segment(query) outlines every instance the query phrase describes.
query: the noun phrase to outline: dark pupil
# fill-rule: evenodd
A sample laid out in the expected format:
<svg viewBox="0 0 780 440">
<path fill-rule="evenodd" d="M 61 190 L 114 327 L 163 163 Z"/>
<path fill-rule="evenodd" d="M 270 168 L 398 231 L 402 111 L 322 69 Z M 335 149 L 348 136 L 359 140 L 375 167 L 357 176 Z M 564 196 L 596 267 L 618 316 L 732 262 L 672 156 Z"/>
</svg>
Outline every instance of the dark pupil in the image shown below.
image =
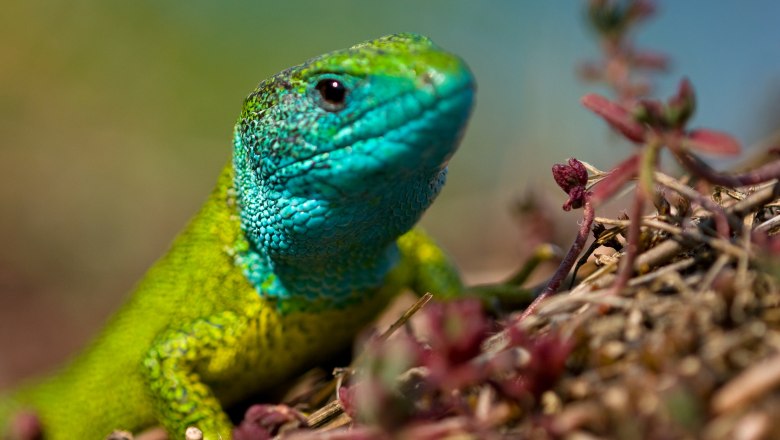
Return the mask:
<svg viewBox="0 0 780 440">
<path fill-rule="evenodd" d="M 326 79 L 318 82 L 316 88 L 324 101 L 332 105 L 340 105 L 344 103 L 347 90 L 343 84 L 340 81 L 331 79 Z"/>
</svg>

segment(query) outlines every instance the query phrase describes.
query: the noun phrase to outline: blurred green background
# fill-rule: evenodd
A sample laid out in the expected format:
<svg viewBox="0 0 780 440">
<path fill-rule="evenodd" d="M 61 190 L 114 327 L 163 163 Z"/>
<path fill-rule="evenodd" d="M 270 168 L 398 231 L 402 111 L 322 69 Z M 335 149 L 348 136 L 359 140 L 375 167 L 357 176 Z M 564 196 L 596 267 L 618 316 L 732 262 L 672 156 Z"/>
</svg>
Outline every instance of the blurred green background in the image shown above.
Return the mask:
<svg viewBox="0 0 780 440">
<path fill-rule="evenodd" d="M 479 83 L 477 108 L 462 147 L 452 162 L 448 187 L 424 219 L 425 226 L 453 255 L 472 279 L 495 279 L 511 270 L 526 250 L 509 212 L 511 201 L 531 188 L 557 209 L 565 197 L 552 184 L 549 171 L 551 164 L 574 155 L 607 169 L 626 153 L 626 146 L 608 134 L 602 123 L 577 104 L 582 93 L 605 90 L 579 82 L 573 71 L 578 62 L 597 56 L 597 45 L 583 20 L 584 1 L 448 0 L 373 2 L 356 0 L 324 2 L 293 0 L 271 2 L 39 0 L 5 0 L 0 15 L 0 387 L 20 376 L 41 371 L 77 347 L 96 330 L 206 197 L 219 170 L 229 158 L 231 131 L 243 99 L 261 79 L 312 56 L 385 34 L 406 31 L 423 33 L 469 62 Z M 729 131 L 749 145 L 775 129 L 780 111 L 780 4 L 771 0 L 720 3 L 700 1 L 660 3 L 660 14 L 638 32 L 639 44 L 668 53 L 674 62 L 672 71 L 657 82 L 659 96 L 669 95 L 682 74 L 689 75 L 697 89 L 700 107 L 695 123 Z M 577 213 L 563 219 L 573 232 Z"/>
</svg>

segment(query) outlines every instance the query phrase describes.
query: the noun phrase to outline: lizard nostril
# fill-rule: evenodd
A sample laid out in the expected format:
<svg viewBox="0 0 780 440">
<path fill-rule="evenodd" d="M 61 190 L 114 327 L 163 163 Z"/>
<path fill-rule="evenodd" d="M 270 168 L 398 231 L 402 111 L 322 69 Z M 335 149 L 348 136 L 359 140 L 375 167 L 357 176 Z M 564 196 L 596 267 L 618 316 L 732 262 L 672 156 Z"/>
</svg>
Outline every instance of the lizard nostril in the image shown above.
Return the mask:
<svg viewBox="0 0 780 440">
<path fill-rule="evenodd" d="M 440 52 L 432 52 L 427 54 L 425 59 L 417 68 L 417 76 L 416 81 L 417 87 L 430 93 L 435 96 L 447 96 L 459 90 L 469 88 L 473 89 L 473 78 L 467 66 L 458 58 L 452 55 Z"/>
<path fill-rule="evenodd" d="M 436 71 L 436 70 L 431 69 L 422 73 L 419 78 L 419 82 L 422 87 L 426 88 L 430 88 L 435 90 L 437 86 L 443 82 L 442 73 Z"/>
</svg>

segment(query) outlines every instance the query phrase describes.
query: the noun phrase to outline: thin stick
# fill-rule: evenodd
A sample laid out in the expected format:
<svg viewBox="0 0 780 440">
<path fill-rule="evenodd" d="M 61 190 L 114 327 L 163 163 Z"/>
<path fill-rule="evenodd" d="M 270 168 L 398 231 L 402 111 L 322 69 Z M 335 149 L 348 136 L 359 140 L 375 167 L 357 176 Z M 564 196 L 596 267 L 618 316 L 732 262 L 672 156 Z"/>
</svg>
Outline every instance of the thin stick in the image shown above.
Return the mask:
<svg viewBox="0 0 780 440">
<path fill-rule="evenodd" d="M 679 182 L 675 179 L 663 173 L 656 171 L 654 174 L 655 180 L 663 186 L 672 190 L 698 203 L 708 210 L 712 212 L 717 231 L 720 237 L 725 239 L 729 237 L 729 226 L 737 225 L 727 215 L 724 208 L 692 188 Z"/>
<path fill-rule="evenodd" d="M 672 272 L 679 272 L 691 266 L 696 263 L 696 259 L 694 257 L 690 257 L 663 267 L 659 269 L 644 275 L 636 277 L 630 280 L 627 285 L 633 287 L 650 282 L 667 275 Z"/>
<path fill-rule="evenodd" d="M 756 227 L 754 231 L 761 232 L 769 232 L 774 228 L 780 226 L 780 214 L 767 220 Z"/>
<path fill-rule="evenodd" d="M 639 246 L 641 230 L 641 218 L 645 200 L 645 196 L 639 187 L 636 187 L 631 213 L 631 222 L 628 228 L 625 258 L 619 266 L 617 277 L 611 289 L 612 294 L 618 294 L 627 284 L 634 270 L 634 263 L 639 252 Z"/>
<path fill-rule="evenodd" d="M 702 293 L 709 289 L 712 284 L 715 280 L 717 276 L 721 271 L 731 260 L 732 257 L 724 253 L 720 255 L 710 268 L 701 283 L 699 287 L 699 292 Z"/>
<path fill-rule="evenodd" d="M 751 247 L 751 232 L 753 220 L 753 216 L 745 216 L 742 234 L 742 243 L 744 247 L 744 252 L 745 256 L 739 257 L 737 261 L 737 272 L 735 284 L 741 291 L 750 290 L 750 284 L 748 280 L 748 272 L 749 258 L 746 256 L 749 255 Z"/>
<path fill-rule="evenodd" d="M 307 417 L 306 422 L 309 427 L 316 428 L 321 426 L 343 413 L 343 408 L 338 399 L 329 402 L 324 406 Z"/>
<path fill-rule="evenodd" d="M 728 207 L 726 211 L 738 216 L 742 216 L 755 209 L 777 198 L 780 193 L 780 182 L 775 182 L 757 190 L 744 199 Z"/>
<path fill-rule="evenodd" d="M 685 230 L 676 226 L 650 218 L 642 219 L 642 226 L 657 229 L 671 234 L 677 237 L 681 237 L 707 244 L 716 249 L 720 250 L 740 259 L 744 255 L 744 250 L 738 246 L 732 244 L 727 240 L 720 238 L 707 236 L 696 230 Z M 627 227 L 632 223 L 630 220 L 623 220 L 596 218 L 596 221 L 601 223 Z"/>
<path fill-rule="evenodd" d="M 775 199 L 780 193 L 780 182 L 775 182 L 762 187 L 751 194 L 744 199 L 731 205 L 726 208 L 726 212 L 731 215 L 739 216 L 743 216 L 761 206 Z M 641 255 L 638 256 L 634 266 L 638 269 L 653 266 L 664 262 L 678 254 L 684 248 L 684 244 L 672 238 L 670 238 L 658 244 L 654 247 Z M 707 226 L 710 221 L 710 219 L 704 221 L 702 226 Z"/>
<path fill-rule="evenodd" d="M 396 331 L 409 321 L 408 320 L 431 300 L 433 296 L 433 293 L 428 292 L 417 300 L 414 304 L 407 309 L 402 316 L 397 319 L 387 330 L 377 337 L 376 341 L 385 341 Z"/>
<path fill-rule="evenodd" d="M 743 249 L 730 243 L 730 242 L 721 238 L 711 237 L 703 234 L 697 230 L 684 230 L 678 227 L 665 223 L 652 220 L 646 220 L 645 224 L 650 227 L 656 228 L 675 235 L 705 243 L 716 249 L 732 255 L 739 258 L 743 257 L 745 253 Z"/>
</svg>

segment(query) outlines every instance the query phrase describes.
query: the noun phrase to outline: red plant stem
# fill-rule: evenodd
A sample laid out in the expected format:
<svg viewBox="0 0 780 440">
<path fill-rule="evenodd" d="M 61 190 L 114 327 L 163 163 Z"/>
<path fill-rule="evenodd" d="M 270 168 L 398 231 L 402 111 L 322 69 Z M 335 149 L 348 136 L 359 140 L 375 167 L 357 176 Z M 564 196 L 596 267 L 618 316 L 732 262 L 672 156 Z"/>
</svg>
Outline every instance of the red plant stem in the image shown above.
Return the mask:
<svg viewBox="0 0 780 440">
<path fill-rule="evenodd" d="M 571 247 L 545 288 L 523 312 L 517 320 L 518 323 L 535 312 L 541 302 L 549 296 L 555 294 L 577 260 L 577 258 L 583 249 L 590 233 L 595 216 L 595 211 L 590 200 L 590 196 L 586 195 L 583 207 L 583 220 L 581 224 L 577 235 Z"/>
<path fill-rule="evenodd" d="M 626 239 L 626 254 L 621 263 L 617 277 L 611 289 L 611 294 L 617 294 L 626 286 L 634 270 L 634 263 L 639 251 L 639 247 L 641 228 L 641 219 L 646 197 L 643 191 L 638 186 L 635 191 L 630 217 L 630 222 Z"/>
<path fill-rule="evenodd" d="M 671 142 L 669 145 L 678 161 L 689 171 L 711 183 L 728 187 L 737 187 L 760 184 L 773 179 L 780 179 L 780 160 L 771 162 L 763 166 L 742 174 L 737 174 L 731 175 L 719 173 L 713 169 L 699 158 L 674 146 Z"/>
</svg>

